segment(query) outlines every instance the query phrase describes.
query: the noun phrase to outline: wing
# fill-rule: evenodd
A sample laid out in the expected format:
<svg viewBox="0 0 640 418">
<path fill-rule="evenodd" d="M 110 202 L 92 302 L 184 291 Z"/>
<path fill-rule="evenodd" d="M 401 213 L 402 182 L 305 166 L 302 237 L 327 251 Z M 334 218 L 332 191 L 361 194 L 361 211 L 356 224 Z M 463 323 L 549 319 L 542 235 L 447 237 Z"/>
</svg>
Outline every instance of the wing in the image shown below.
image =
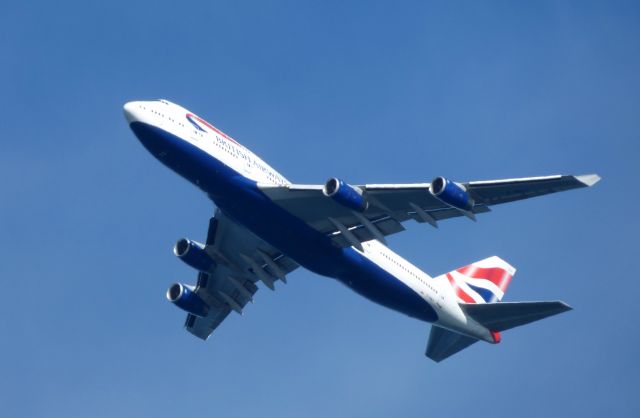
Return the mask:
<svg viewBox="0 0 640 418">
<path fill-rule="evenodd" d="M 205 250 L 216 262 L 215 268 L 209 273 L 199 273 L 195 291 L 209 306 L 208 316 L 202 318 L 188 313 L 185 325 L 187 330 L 198 337 L 206 340 L 210 335 L 232 310 L 241 313 L 244 307 L 253 297 L 258 288 L 256 282 L 261 281 L 274 291 L 276 280 L 286 281 L 286 275 L 299 266 L 293 261 L 243 227 L 226 217 L 221 211 L 217 211 L 215 216 L 210 221 Z"/>
<path fill-rule="evenodd" d="M 430 183 L 404 184 L 372 184 L 356 186 L 368 203 L 367 209 L 362 212 L 354 211 L 324 195 L 322 185 L 294 185 L 277 186 L 259 184 L 262 191 L 277 204 L 306 222 L 317 230 L 331 237 L 335 244 L 341 247 L 350 246 L 360 247 L 360 242 L 377 239 L 383 242 L 385 236 L 404 230 L 402 223 L 411 219 L 437 227 L 439 221 L 458 216 L 467 216 L 475 219 L 475 214 L 490 212 L 490 206 L 567 190 L 591 186 L 601 179 L 596 174 L 579 176 L 564 175 L 485 181 L 475 181 L 460 184 L 466 191 L 475 203 L 470 210 L 462 210 L 448 205 L 429 192 Z"/>
</svg>

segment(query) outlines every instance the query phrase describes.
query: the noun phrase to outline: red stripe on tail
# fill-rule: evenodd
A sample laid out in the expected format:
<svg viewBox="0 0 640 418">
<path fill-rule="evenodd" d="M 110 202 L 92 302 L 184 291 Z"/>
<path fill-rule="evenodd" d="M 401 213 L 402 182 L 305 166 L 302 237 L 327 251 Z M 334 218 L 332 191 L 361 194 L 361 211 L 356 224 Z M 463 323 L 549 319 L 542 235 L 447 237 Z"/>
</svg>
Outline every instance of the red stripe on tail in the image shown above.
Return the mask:
<svg viewBox="0 0 640 418">
<path fill-rule="evenodd" d="M 456 271 L 466 276 L 479 279 L 489 280 L 497 286 L 504 292 L 508 286 L 512 278 L 512 276 L 505 270 L 501 268 L 482 268 L 470 265 L 465 267 L 461 268 Z"/>
<path fill-rule="evenodd" d="M 446 276 L 455 292 L 457 296 L 465 302 L 468 303 L 476 303 L 476 301 L 470 296 L 460 288 L 453 278 L 450 273 L 447 273 Z"/>
</svg>

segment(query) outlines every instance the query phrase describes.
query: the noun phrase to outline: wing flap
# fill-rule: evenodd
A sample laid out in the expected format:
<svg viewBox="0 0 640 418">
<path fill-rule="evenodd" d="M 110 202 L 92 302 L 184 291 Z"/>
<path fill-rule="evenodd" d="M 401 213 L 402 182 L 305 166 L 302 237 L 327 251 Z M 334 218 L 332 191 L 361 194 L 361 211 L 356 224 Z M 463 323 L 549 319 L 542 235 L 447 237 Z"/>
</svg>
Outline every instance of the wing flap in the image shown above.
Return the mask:
<svg viewBox="0 0 640 418">
<path fill-rule="evenodd" d="M 384 236 L 390 235 L 405 230 L 404 226 L 399 222 L 393 218 L 386 216 L 370 221 L 380 232 Z M 368 241 L 377 238 L 362 224 L 357 224 L 350 227 L 349 228 L 357 239 L 361 242 Z M 333 231 L 330 235 L 334 243 L 341 248 L 347 247 L 351 245 L 347 239 L 338 231 Z"/>
<path fill-rule="evenodd" d="M 195 292 L 210 306 L 207 317 L 198 317 L 188 313 L 184 327 L 194 335 L 204 340 L 220 325 L 232 310 L 241 313 L 246 304 L 253 300 L 253 296 L 258 290 L 256 283 L 260 278 L 255 270 L 260 269 L 260 273 L 277 280 L 298 267 L 296 263 L 257 237 L 245 228 L 228 219 L 221 211 L 217 211 L 215 216 L 210 219 L 205 250 L 216 262 L 216 268 L 210 273 L 199 273 Z M 251 264 L 243 259 L 243 255 L 251 259 Z"/>
</svg>

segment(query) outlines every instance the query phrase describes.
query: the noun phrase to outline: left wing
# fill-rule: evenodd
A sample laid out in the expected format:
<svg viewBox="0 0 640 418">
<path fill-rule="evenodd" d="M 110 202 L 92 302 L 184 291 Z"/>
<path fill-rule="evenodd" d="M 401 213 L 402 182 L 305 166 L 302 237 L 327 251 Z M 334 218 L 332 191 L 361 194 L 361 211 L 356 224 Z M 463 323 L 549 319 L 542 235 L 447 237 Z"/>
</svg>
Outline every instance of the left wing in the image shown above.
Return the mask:
<svg viewBox="0 0 640 418">
<path fill-rule="evenodd" d="M 205 273 L 200 271 L 194 292 L 210 306 L 206 317 L 201 317 L 188 313 L 185 325 L 187 330 L 198 337 L 206 340 L 210 335 L 232 310 L 241 314 L 244 307 L 253 297 L 258 288 L 256 282 L 261 281 L 274 291 L 276 280 L 286 281 L 285 275 L 296 269 L 298 265 L 249 231 L 231 220 L 218 210 L 210 221 L 205 250 L 216 263 L 212 271 Z"/>
<path fill-rule="evenodd" d="M 331 237 L 336 246 L 340 247 L 353 246 L 361 248 L 360 242 L 377 239 L 383 242 L 385 236 L 404 230 L 402 223 L 410 219 L 437 227 L 438 221 L 460 216 L 466 216 L 475 220 L 475 215 L 491 211 L 489 206 L 567 190 L 591 186 L 600 180 L 599 176 L 593 174 L 580 176 L 563 175 L 458 183 L 448 182 L 445 178 L 438 179 L 453 186 L 454 192 L 461 190 L 469 200 L 460 202 L 460 207 L 446 203 L 432 192 L 431 183 L 403 184 L 373 184 L 350 186 L 366 203 L 364 210 L 354 209 L 354 205 L 342 204 L 327 195 L 326 188 L 332 180 L 345 185 L 337 179 L 332 179 L 325 185 L 298 185 L 292 184 L 281 186 L 259 184 L 260 189 L 273 201 L 317 230 Z"/>
</svg>

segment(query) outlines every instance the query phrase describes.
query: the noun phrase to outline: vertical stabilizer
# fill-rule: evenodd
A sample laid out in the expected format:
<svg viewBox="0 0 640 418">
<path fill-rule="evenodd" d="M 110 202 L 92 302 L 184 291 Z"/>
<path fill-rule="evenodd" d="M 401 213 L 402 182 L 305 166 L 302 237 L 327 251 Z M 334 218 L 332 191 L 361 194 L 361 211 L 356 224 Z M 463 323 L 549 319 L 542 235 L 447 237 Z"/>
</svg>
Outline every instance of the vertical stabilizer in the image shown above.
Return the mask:
<svg viewBox="0 0 640 418">
<path fill-rule="evenodd" d="M 493 256 L 464 267 L 452 271 L 441 276 L 446 278 L 452 287 L 455 293 L 458 298 L 458 302 L 465 303 L 490 303 L 498 301 L 502 299 L 511 280 L 517 270 L 507 262 L 496 256 Z"/>
</svg>

